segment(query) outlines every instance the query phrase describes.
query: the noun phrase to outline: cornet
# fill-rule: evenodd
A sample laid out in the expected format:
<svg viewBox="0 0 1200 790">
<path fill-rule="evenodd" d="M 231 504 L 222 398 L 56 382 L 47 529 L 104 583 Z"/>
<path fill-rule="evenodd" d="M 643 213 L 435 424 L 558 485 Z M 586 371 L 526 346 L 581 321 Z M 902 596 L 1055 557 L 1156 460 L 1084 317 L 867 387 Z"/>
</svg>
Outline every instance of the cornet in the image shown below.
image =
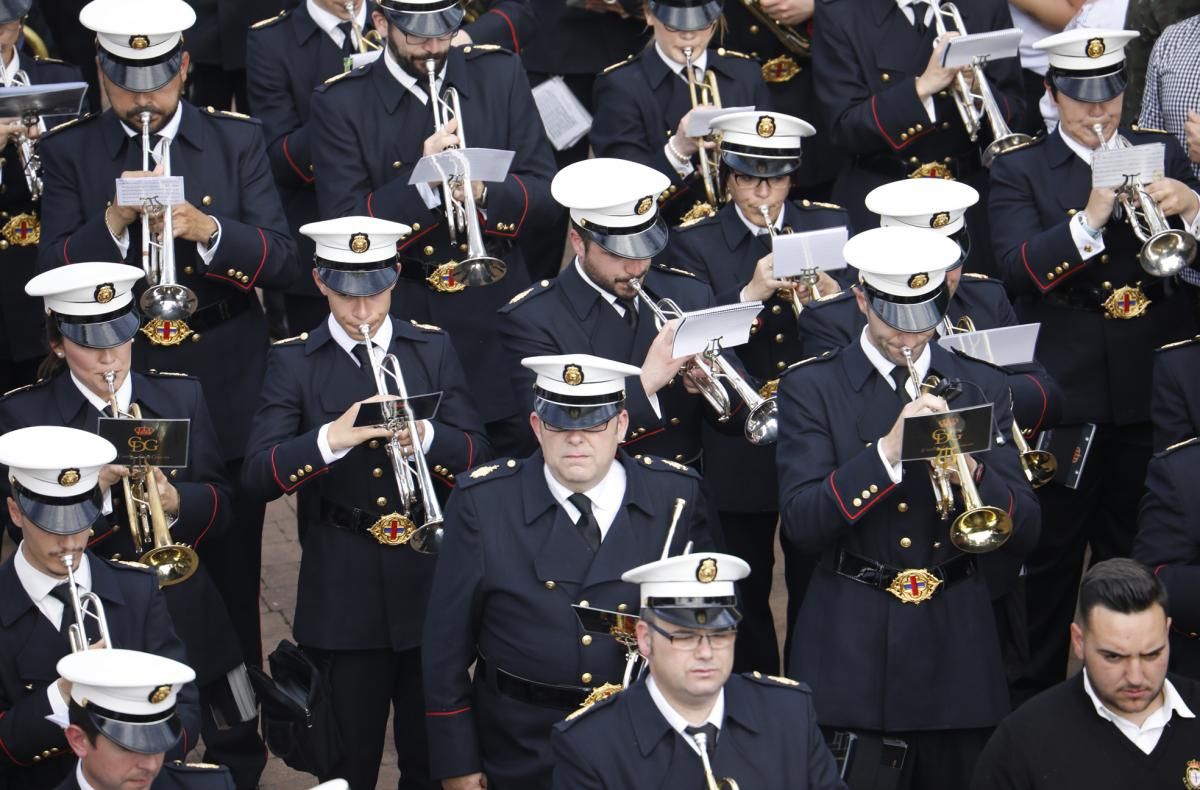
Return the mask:
<svg viewBox="0 0 1200 790">
<path fill-rule="evenodd" d="M 81 593 L 74 577 L 74 566 L 77 558 L 70 554 L 65 554 L 60 557 L 67 571 L 67 584 L 76 621 L 68 629 L 69 644 L 73 653 L 89 649 L 89 643 L 86 633 L 86 618 L 91 617 L 96 620 L 105 649 L 113 648 L 102 601 L 96 593 L 90 591 Z"/>
<path fill-rule="evenodd" d="M 982 504 L 964 455 L 959 448 L 956 432 L 947 429 L 945 442 L 947 451 L 930 461 L 930 476 L 934 491 L 937 512 L 942 520 L 946 520 L 957 508 L 951 485 L 950 473 L 957 473 L 964 511 L 954 521 L 950 530 L 950 539 L 956 548 L 967 553 L 983 553 L 997 549 L 1007 541 L 1012 531 L 1011 518 L 1002 509 Z M 930 385 L 922 382 L 914 364 L 911 349 L 905 346 L 902 350 L 915 392 L 919 394 L 930 391 Z"/>
<path fill-rule="evenodd" d="M 714 775 L 708 754 L 706 733 L 698 732 L 691 736 L 698 748 L 705 776 L 706 790 L 740 790 L 738 783 L 733 779 L 728 777 L 718 780 Z"/>
<path fill-rule="evenodd" d="M 121 480 L 131 538 L 135 550 L 141 555 L 139 561 L 155 570 L 161 587 L 177 584 L 190 578 L 199 566 L 198 555 L 190 546 L 172 541 L 155 474 L 155 468 L 145 463 L 130 466 L 130 474 Z M 141 419 L 140 407 L 135 403 L 131 403 L 128 413 L 120 409 L 115 386 L 116 371 L 105 371 L 104 376 L 109 392 L 110 406 L 115 417 Z M 143 553 L 144 546 L 148 543 L 153 547 Z"/>
<path fill-rule="evenodd" d="M 34 141 L 25 134 L 18 138 L 18 151 L 23 172 L 31 199 L 36 201 L 40 199 L 43 186 L 40 173 L 41 165 Z M 44 133 L 46 129 L 43 116 L 33 114 L 22 117 L 22 122 L 27 128 L 36 127 L 40 133 Z M 30 86 L 30 82 L 27 73 L 23 70 L 18 70 L 12 79 L 11 86 Z"/>
<path fill-rule="evenodd" d="M 461 167 L 461 174 L 444 177 L 442 181 L 442 197 L 451 244 L 459 244 L 459 238 L 465 236 L 465 244 L 459 248 L 467 254 L 464 260 L 445 263 L 430 278 L 436 288 L 444 274 L 449 274 L 453 281 L 468 286 L 481 286 L 493 283 L 504 277 L 507 267 L 505 262 L 487 253 L 479 223 L 479 216 L 473 192 L 469 160 L 464 155 L 457 159 Z M 437 63 L 431 58 L 424 61 L 428 77 L 430 103 L 435 131 L 441 131 L 451 120 L 458 119 L 456 135 L 459 140 L 458 149 L 467 148 L 465 132 L 458 91 L 451 85 L 440 96 L 437 92 Z M 454 196 L 455 188 L 462 188 L 463 199 L 459 201 Z"/>
<path fill-rule="evenodd" d="M 687 220 L 713 215 L 722 204 L 720 187 L 718 162 L 716 158 L 710 155 L 705 145 L 705 141 L 702 137 L 698 142 L 698 170 L 704 186 L 707 203 L 698 203 L 687 211 Z M 690 100 L 693 109 L 700 106 L 713 107 L 721 107 L 721 101 L 716 76 L 710 69 L 706 71 L 702 81 L 697 81 L 692 57 L 693 49 L 685 46 L 684 51 Z"/>
<path fill-rule="evenodd" d="M 1191 264 L 1196 257 L 1197 241 L 1191 234 L 1171 228 L 1160 207 L 1146 191 L 1139 176 L 1126 176 L 1126 183 L 1117 189 L 1117 200 L 1134 234 L 1143 244 L 1138 257 L 1142 269 L 1149 274 L 1160 277 L 1173 276 Z M 1130 142 L 1117 132 L 1110 141 L 1104 139 L 1102 124 L 1095 124 L 1092 128 L 1100 143 L 1101 150 L 1113 150 L 1131 147 Z"/>
<path fill-rule="evenodd" d="M 799 279 L 807 285 L 814 300 L 821 297 L 817 287 L 818 279 L 817 269 L 805 269 Z M 776 232 L 769 216 L 769 207 L 764 204 L 758 207 L 771 239 L 773 250 L 776 237 Z M 794 314 L 798 318 L 803 309 L 795 290 L 787 289 Z"/>
<path fill-rule="evenodd" d="M 149 286 L 141 295 L 139 305 L 142 312 L 152 320 L 142 331 L 155 345 L 175 345 L 191 333 L 186 327 L 186 321 L 196 310 L 198 301 L 193 291 L 176 281 L 172 206 L 151 205 L 144 207 L 141 220 L 141 247 L 143 266 Z M 150 129 L 151 113 L 141 112 L 142 166 L 144 171 L 152 171 Z M 169 139 L 161 140 L 162 152 L 160 158 L 163 176 L 170 177 Z M 162 231 L 157 241 L 152 240 L 150 225 L 151 215 L 162 215 Z M 171 323 L 183 325 L 171 333 Z"/>
<path fill-rule="evenodd" d="M 363 324 L 358 327 L 366 345 L 378 394 L 387 398 L 383 405 L 387 427 L 392 433 L 386 446 L 400 500 L 399 511 L 381 517 L 370 530 L 377 540 L 390 545 L 405 543 L 420 553 L 435 554 L 439 551 L 443 537 L 443 516 L 421 444 L 419 432 L 408 401 L 409 395 L 396 355 L 388 353 L 379 358 L 374 351 L 369 325 Z M 397 437 L 401 429 L 408 432 L 412 456 L 411 465 Z M 387 382 L 392 379 L 399 402 L 392 402 Z M 424 514 L 424 522 L 418 528 L 414 520 L 418 506 Z"/>
<path fill-rule="evenodd" d="M 989 167 L 996 156 L 1014 148 L 1031 142 L 1032 138 L 1026 134 L 1012 132 L 1008 126 L 994 96 L 984 72 L 985 59 L 977 57 L 971 68 L 975 89 L 971 89 L 971 82 L 960 70 L 956 75 L 952 94 L 959 113 L 970 140 L 975 142 L 986 120 L 992 141 L 981 153 L 981 161 L 984 167 Z M 966 35 L 967 31 L 960 13 L 954 3 L 940 3 L 934 0 L 934 21 L 938 37 L 942 39 L 948 31 Z"/>
<path fill-rule="evenodd" d="M 344 7 L 348 15 L 348 20 L 351 24 L 352 39 L 359 54 L 381 49 L 381 44 L 367 37 L 363 32 L 357 20 L 354 0 L 346 0 Z"/>
<path fill-rule="evenodd" d="M 705 351 L 703 355 L 706 365 L 697 366 L 698 374 L 692 376 L 692 380 L 715 413 L 719 422 L 729 421 L 732 412 L 729 397 L 718 379 L 725 379 L 750 410 L 744 426 L 744 434 L 747 440 L 756 445 L 770 444 L 776 441 L 778 434 L 777 402 L 775 396 L 764 397 L 751 387 L 736 369 L 723 357 L 718 346 Z M 630 278 L 629 284 L 653 313 L 659 329 L 670 320 L 681 317 L 684 313 L 673 300 L 665 299 L 657 303 L 644 291 L 640 278 Z"/>
</svg>

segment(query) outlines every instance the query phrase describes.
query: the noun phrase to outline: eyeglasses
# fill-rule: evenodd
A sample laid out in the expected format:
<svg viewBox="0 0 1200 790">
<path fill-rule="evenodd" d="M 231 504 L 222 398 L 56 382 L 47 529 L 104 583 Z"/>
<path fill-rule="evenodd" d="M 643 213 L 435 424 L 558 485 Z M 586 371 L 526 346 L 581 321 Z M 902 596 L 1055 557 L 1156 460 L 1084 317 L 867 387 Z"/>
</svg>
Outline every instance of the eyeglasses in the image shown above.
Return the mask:
<svg viewBox="0 0 1200 790">
<path fill-rule="evenodd" d="M 585 428 L 564 428 L 550 425 L 548 422 L 542 422 L 544 428 L 548 431 L 554 433 L 566 433 L 576 431 L 586 433 L 600 433 L 606 431 L 613 419 L 612 417 L 601 424 Z"/>
<path fill-rule="evenodd" d="M 691 30 L 685 30 L 680 28 L 676 28 L 660 21 L 660 23 L 667 32 L 674 34 L 686 32 L 703 32 L 711 29 L 719 22 L 719 17 L 711 22 L 705 27 Z"/>
<path fill-rule="evenodd" d="M 732 173 L 733 180 L 736 186 L 743 188 L 756 188 L 761 183 L 765 182 L 771 187 L 777 187 L 788 183 L 790 179 L 790 174 L 786 174 L 777 176 L 763 177 L 756 176 L 739 173 Z"/>
<path fill-rule="evenodd" d="M 449 32 L 438 36 L 419 36 L 411 34 L 407 32 L 403 33 L 406 43 L 410 45 L 419 45 L 425 42 L 433 40 L 441 42 L 449 41 L 459 32 L 457 28 Z"/>
<path fill-rule="evenodd" d="M 730 629 L 703 632 L 685 631 L 670 633 L 653 623 L 647 622 L 648 626 L 668 640 L 674 649 L 684 652 L 692 652 L 698 648 L 702 639 L 706 639 L 711 650 L 727 649 L 733 645 L 737 633 L 736 629 Z"/>
</svg>

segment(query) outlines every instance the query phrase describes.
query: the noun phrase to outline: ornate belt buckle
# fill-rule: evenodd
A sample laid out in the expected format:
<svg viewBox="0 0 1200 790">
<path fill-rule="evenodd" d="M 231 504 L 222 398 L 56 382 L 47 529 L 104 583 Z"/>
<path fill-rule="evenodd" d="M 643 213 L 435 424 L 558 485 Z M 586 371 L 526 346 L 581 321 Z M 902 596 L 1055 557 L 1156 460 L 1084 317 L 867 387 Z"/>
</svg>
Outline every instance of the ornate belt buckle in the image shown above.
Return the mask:
<svg viewBox="0 0 1200 790">
<path fill-rule="evenodd" d="M 468 285 L 455 279 L 454 272 L 459 263 L 452 260 L 438 266 L 426 279 L 427 283 L 436 291 L 442 293 L 456 293 L 465 289 Z"/>
<path fill-rule="evenodd" d="M 907 178 L 938 178 L 946 180 L 955 180 L 953 175 L 947 164 L 935 161 L 923 163 L 912 172 Z"/>
<path fill-rule="evenodd" d="M 155 318 L 142 327 L 141 331 L 154 346 L 174 346 L 179 344 L 194 333 L 184 320 L 164 320 L 160 318 Z"/>
<path fill-rule="evenodd" d="M 906 569 L 899 572 L 886 589 L 903 603 L 919 604 L 930 599 L 942 582 L 925 569 Z"/>
<path fill-rule="evenodd" d="M 763 63 L 761 70 L 764 81 L 771 84 L 785 83 L 789 81 L 800 72 L 801 68 L 789 54 L 782 54 Z"/>
<path fill-rule="evenodd" d="M 1114 290 L 1102 304 L 1107 318 L 1124 319 L 1131 319 L 1143 316 L 1151 302 L 1141 289 L 1140 282 L 1130 286 L 1122 286 Z"/>
<path fill-rule="evenodd" d="M 416 527 L 414 523 L 406 516 L 396 512 L 382 515 L 367 531 L 382 545 L 393 546 L 407 544 Z"/>
<path fill-rule="evenodd" d="M 35 214 L 21 213 L 14 216 L 6 222 L 0 232 L 9 245 L 24 246 L 38 245 L 40 238 L 40 220 Z"/>
</svg>

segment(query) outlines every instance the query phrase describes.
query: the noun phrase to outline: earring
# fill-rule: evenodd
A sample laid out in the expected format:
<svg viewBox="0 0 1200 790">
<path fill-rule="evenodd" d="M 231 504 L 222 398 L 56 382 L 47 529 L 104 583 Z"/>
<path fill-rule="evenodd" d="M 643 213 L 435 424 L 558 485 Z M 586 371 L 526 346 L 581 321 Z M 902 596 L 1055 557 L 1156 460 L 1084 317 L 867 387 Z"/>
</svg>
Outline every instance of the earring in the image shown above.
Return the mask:
<svg viewBox="0 0 1200 790">
<path fill-rule="evenodd" d="M 63 358 L 64 356 L 64 352 L 58 351 L 60 352 L 55 352 L 57 357 L 59 358 Z"/>
</svg>

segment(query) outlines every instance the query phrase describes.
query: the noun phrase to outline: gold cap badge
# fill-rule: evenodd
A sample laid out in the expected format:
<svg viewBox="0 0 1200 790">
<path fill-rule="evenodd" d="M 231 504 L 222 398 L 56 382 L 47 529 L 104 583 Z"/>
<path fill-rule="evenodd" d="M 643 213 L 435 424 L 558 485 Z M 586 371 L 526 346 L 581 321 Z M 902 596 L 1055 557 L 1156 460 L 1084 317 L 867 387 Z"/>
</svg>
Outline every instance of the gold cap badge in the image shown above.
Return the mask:
<svg viewBox="0 0 1200 790">
<path fill-rule="evenodd" d="M 940 212 L 933 215 L 930 221 L 930 227 L 936 229 L 947 226 L 951 221 L 950 214 L 947 212 Z"/>
<path fill-rule="evenodd" d="M 81 478 L 79 470 L 74 468 L 62 469 L 58 477 L 58 485 L 65 487 L 69 487 L 77 484 Z"/>
<path fill-rule="evenodd" d="M 1101 57 L 1106 51 L 1105 41 L 1101 38 L 1093 38 L 1088 40 L 1086 47 L 1086 56 L 1093 59 Z"/>
<path fill-rule="evenodd" d="M 349 245 L 349 249 L 356 254 L 362 254 L 369 250 L 370 246 L 370 240 L 366 233 L 356 233 L 350 236 Z"/>
<path fill-rule="evenodd" d="M 580 366 L 575 364 L 569 364 L 564 367 L 562 376 L 564 383 L 570 386 L 578 386 L 584 382 L 584 375 Z"/>
<path fill-rule="evenodd" d="M 929 280 L 928 274 L 924 273 L 917 273 L 910 277 L 907 283 L 908 287 L 915 289 L 920 288 L 928 284 Z"/>
<path fill-rule="evenodd" d="M 635 209 L 636 214 L 640 216 L 649 212 L 653 206 L 653 198 L 650 196 L 646 196 L 639 201 Z"/>
<path fill-rule="evenodd" d="M 98 286 L 94 292 L 94 301 L 100 304 L 105 304 L 109 302 L 115 297 L 116 293 L 115 286 L 111 283 L 105 283 Z"/>
<path fill-rule="evenodd" d="M 717 562 L 714 558 L 704 558 L 699 564 L 696 571 L 696 577 L 699 582 L 706 584 L 715 581 L 718 573 Z"/>
<path fill-rule="evenodd" d="M 132 35 L 129 39 L 129 47 L 135 50 L 142 50 L 148 48 L 150 45 L 150 38 L 146 35 Z"/>
<path fill-rule="evenodd" d="M 168 698 L 172 687 L 168 685 L 159 685 L 149 694 L 148 701 L 153 704 L 159 704 Z"/>
<path fill-rule="evenodd" d="M 756 131 L 759 136 L 765 138 L 769 138 L 773 136 L 776 130 L 776 124 L 774 118 L 768 115 L 764 115 L 759 118 L 756 127 Z"/>
</svg>

